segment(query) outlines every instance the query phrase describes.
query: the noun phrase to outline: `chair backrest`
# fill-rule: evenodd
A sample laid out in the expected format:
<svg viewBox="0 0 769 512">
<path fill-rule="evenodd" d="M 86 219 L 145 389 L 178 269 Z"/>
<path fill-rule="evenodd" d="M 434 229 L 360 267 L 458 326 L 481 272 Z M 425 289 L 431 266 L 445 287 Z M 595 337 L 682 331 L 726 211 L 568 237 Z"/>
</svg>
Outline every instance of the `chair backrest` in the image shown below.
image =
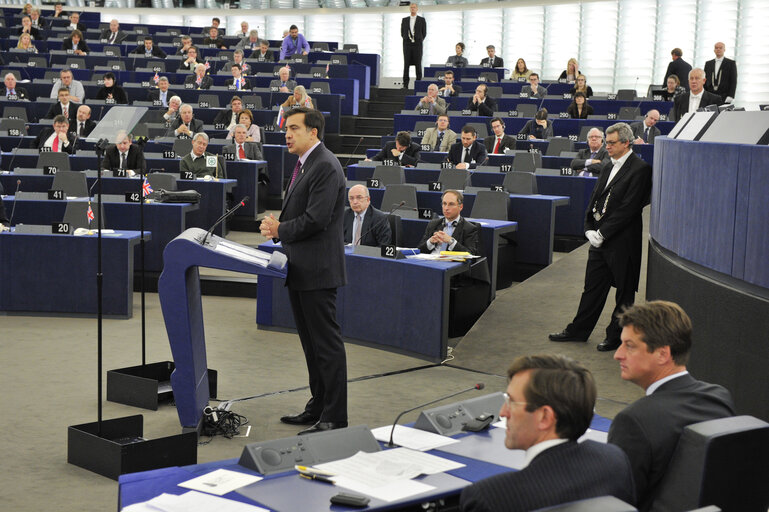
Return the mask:
<svg viewBox="0 0 769 512">
<path fill-rule="evenodd" d="M 512 170 L 520 172 L 533 172 L 537 167 L 534 157 L 535 155 L 532 153 L 517 153 L 513 159 Z"/>
<path fill-rule="evenodd" d="M 390 226 L 391 234 L 391 244 L 398 246 L 398 247 L 402 246 L 402 223 L 400 215 L 394 214 L 389 214 L 388 217 L 388 222 Z"/>
<path fill-rule="evenodd" d="M 635 120 L 636 116 L 641 115 L 639 107 L 629 107 L 621 107 L 618 114 L 618 119 L 623 120 Z"/>
<path fill-rule="evenodd" d="M 571 502 L 554 506 L 538 509 L 532 512 L 637 512 L 636 508 L 613 496 L 603 496 Z"/>
<path fill-rule="evenodd" d="M 103 52 L 108 56 L 120 57 L 122 55 L 121 48 L 120 46 L 114 45 L 105 45 L 103 48 Z"/>
<path fill-rule="evenodd" d="M 86 69 L 85 58 L 69 57 L 65 63 L 65 67 L 75 69 Z"/>
<path fill-rule="evenodd" d="M 753 416 L 737 416 L 707 421 L 687 426 L 682 433 L 652 505 L 653 510 L 686 510 L 707 505 L 715 505 L 725 510 L 754 511 L 766 511 L 769 505 L 769 424 Z"/>
<path fill-rule="evenodd" d="M 106 218 L 104 215 L 104 204 L 102 201 L 102 208 L 99 212 L 98 203 L 93 201 L 90 204 L 92 211 L 94 215 L 94 219 L 89 224 L 87 211 L 90 203 L 87 201 L 67 201 L 63 222 L 70 224 L 73 230 L 78 228 L 97 229 L 99 226 L 99 220 L 101 217 L 103 227 L 107 228 Z"/>
<path fill-rule="evenodd" d="M 501 98 L 503 94 L 503 90 L 501 86 L 487 86 L 487 95 L 492 98 L 497 99 Z"/>
<path fill-rule="evenodd" d="M 482 190 L 477 192 L 470 217 L 477 219 L 481 219 L 508 220 L 509 194 L 505 192 L 486 190 Z"/>
<path fill-rule="evenodd" d="M 310 83 L 310 92 L 317 93 L 330 94 L 330 86 L 328 82 L 315 81 Z"/>
<path fill-rule="evenodd" d="M 153 190 L 163 189 L 168 190 L 177 190 L 177 181 L 178 175 L 170 173 L 157 172 L 147 174 L 148 180 Z"/>
<path fill-rule="evenodd" d="M 87 184 L 86 176 L 84 171 L 68 171 L 60 170 L 55 175 L 50 189 L 64 191 L 68 197 L 85 197 L 89 196 L 89 192 Z"/>
<path fill-rule="evenodd" d="M 562 151 L 573 151 L 573 142 L 569 139 L 565 137 L 554 137 L 549 140 L 549 143 L 546 152 L 546 156 L 560 156 Z"/>
<path fill-rule="evenodd" d="M 190 153 L 192 149 L 192 140 L 187 138 L 181 139 L 174 139 L 173 150 L 177 157 L 178 158 L 182 158 L 186 155 Z"/>
<path fill-rule="evenodd" d="M 393 166 L 379 165 L 374 168 L 373 178 L 379 179 L 381 184 L 384 186 L 395 184 L 401 184 L 405 183 L 405 173 L 403 168 L 399 166 Z"/>
<path fill-rule="evenodd" d="M 43 68 L 47 67 L 47 61 L 45 57 L 37 56 L 30 56 L 27 61 L 28 65 L 30 65 L 29 63 L 33 62 L 35 67 L 39 67 Z"/>
<path fill-rule="evenodd" d="M 43 169 L 50 166 L 56 167 L 58 171 L 68 171 L 71 169 L 68 154 L 64 152 L 44 152 L 39 155 L 37 162 L 37 167 Z"/>
<path fill-rule="evenodd" d="M 220 100 L 218 95 L 214 94 L 200 94 L 198 97 L 198 104 L 204 103 L 208 103 L 209 108 L 220 108 Z"/>
<path fill-rule="evenodd" d="M 333 55 L 329 57 L 330 63 L 332 65 L 344 65 L 344 66 L 348 65 L 348 59 L 346 55 Z"/>
<path fill-rule="evenodd" d="M 26 135 L 25 123 L 26 122 L 22 119 L 1 118 L 0 121 L 0 131 L 8 132 L 11 130 L 18 130 L 20 136 Z"/>
<path fill-rule="evenodd" d="M 480 138 L 485 138 L 489 136 L 489 134 L 487 126 L 485 123 L 466 123 L 471 126 L 472 126 L 476 129 L 477 137 Z"/>
<path fill-rule="evenodd" d="M 447 168 L 441 170 L 438 180 L 442 185 L 442 189 L 445 190 L 449 189 L 462 190 L 466 188 L 469 183 L 471 174 L 467 169 L 459 169 Z"/>
<path fill-rule="evenodd" d="M 358 51 L 358 45 L 356 44 L 344 44 L 342 50 L 343 51 L 357 53 Z"/>
<path fill-rule="evenodd" d="M 537 183 L 535 175 L 533 172 L 508 172 L 503 181 L 503 186 L 506 191 L 511 194 L 530 195 L 538 193 Z"/>
<path fill-rule="evenodd" d="M 262 101 L 261 96 L 255 95 L 242 95 L 242 101 L 245 109 L 253 110 L 258 110 L 262 109 Z"/>
<path fill-rule="evenodd" d="M 620 89 L 617 93 L 617 100 L 634 101 L 636 98 L 636 89 Z"/>
<path fill-rule="evenodd" d="M 489 82 L 499 82 L 499 75 L 495 72 L 487 71 L 479 73 L 479 78 L 481 77 L 486 79 L 482 81 Z"/>
<path fill-rule="evenodd" d="M 424 135 L 424 131 L 427 129 L 435 126 L 435 121 L 416 121 L 414 128 L 413 133 L 420 137 Z"/>
<path fill-rule="evenodd" d="M 520 103 L 516 105 L 515 109 L 518 113 L 518 117 L 527 118 L 533 118 L 536 114 L 538 110 L 537 104 L 531 103 Z"/>
<path fill-rule="evenodd" d="M 22 120 L 25 122 L 29 122 L 28 114 L 25 106 L 4 106 L 2 117 L 5 118 Z"/>
<path fill-rule="evenodd" d="M 582 127 L 579 134 L 578 139 L 579 142 L 586 142 L 589 131 L 597 127 L 591 126 L 582 126 Z M 602 132 L 605 132 L 604 128 L 598 127 Z"/>
<path fill-rule="evenodd" d="M 402 201 L 405 201 L 403 207 L 409 209 L 418 208 L 417 199 L 416 188 L 414 185 L 404 184 L 393 184 L 386 187 L 380 207 L 383 211 L 388 211 Z M 402 216 L 408 217 L 410 216 L 399 213 Z"/>
<path fill-rule="evenodd" d="M 148 61 L 146 67 L 151 70 L 158 72 L 166 72 L 166 64 L 163 60 L 157 59 L 153 59 Z"/>
<path fill-rule="evenodd" d="M 311 49 L 314 51 L 329 51 L 329 48 L 328 43 L 324 42 L 314 42 Z"/>
</svg>

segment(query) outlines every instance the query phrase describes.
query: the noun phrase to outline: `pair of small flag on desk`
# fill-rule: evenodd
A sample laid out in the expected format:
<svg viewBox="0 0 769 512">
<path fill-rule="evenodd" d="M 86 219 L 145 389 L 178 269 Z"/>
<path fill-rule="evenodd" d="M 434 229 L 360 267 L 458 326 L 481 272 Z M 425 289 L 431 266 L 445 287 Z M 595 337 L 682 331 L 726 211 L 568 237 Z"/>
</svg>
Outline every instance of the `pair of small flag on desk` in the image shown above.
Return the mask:
<svg viewBox="0 0 769 512">
<path fill-rule="evenodd" d="M 143 197 L 147 196 L 154 191 L 153 190 L 149 182 L 147 177 L 145 176 L 142 186 Z M 95 216 L 91 206 L 90 198 L 89 197 L 87 212 L 86 211 L 87 219 L 89 225 L 95 218 Z"/>
</svg>

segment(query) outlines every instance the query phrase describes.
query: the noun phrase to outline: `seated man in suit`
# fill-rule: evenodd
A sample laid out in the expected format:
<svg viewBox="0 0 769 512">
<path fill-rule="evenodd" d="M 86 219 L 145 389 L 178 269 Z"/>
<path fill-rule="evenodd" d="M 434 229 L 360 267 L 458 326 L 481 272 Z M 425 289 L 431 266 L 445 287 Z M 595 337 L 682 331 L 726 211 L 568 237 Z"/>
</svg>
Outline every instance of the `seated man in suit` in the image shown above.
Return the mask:
<svg viewBox="0 0 769 512">
<path fill-rule="evenodd" d="M 395 165 L 413 167 L 418 163 L 421 149 L 420 145 L 412 142 L 410 133 L 405 131 L 401 131 L 396 134 L 395 141 L 387 142 L 381 151 L 371 159 L 366 158 L 366 161 L 382 161 L 393 160 Z"/>
<path fill-rule="evenodd" d="M 208 145 L 209 139 L 208 135 L 203 132 L 194 134 L 192 141 L 192 151 L 181 159 L 180 164 L 180 171 L 192 171 L 196 177 L 211 176 L 215 178 L 220 178 L 224 177 L 224 170 L 222 167 L 221 160 L 215 155 L 206 151 Z"/>
<path fill-rule="evenodd" d="M 143 150 L 140 146 L 132 144 L 132 135 L 122 131 L 116 136 L 116 143 L 109 146 L 106 150 L 102 161 L 101 168 L 108 170 L 122 169 L 127 171 L 128 175 L 132 176 L 139 173 L 146 173 L 147 166 Z"/>
<path fill-rule="evenodd" d="M 463 218 L 460 214 L 463 208 L 463 195 L 458 190 L 446 190 L 442 195 L 442 208 L 443 216 L 430 221 L 418 246 L 422 253 L 439 253 L 443 251 L 469 252 L 474 255 L 480 255 L 480 227 L 474 223 Z"/>
<path fill-rule="evenodd" d="M 80 22 L 80 14 L 74 11 L 69 17 L 69 24 L 66 28 L 71 31 L 72 30 L 80 30 L 83 34 L 86 30 L 86 25 Z"/>
<path fill-rule="evenodd" d="M 488 159 L 487 152 L 485 146 L 477 141 L 477 133 L 474 127 L 470 125 L 465 125 L 462 129 L 461 140 L 450 147 L 447 159 L 458 169 L 474 169 L 479 165 L 483 165 Z"/>
<path fill-rule="evenodd" d="M 70 101 L 69 89 L 62 87 L 58 93 L 58 102 L 51 105 L 49 110 L 45 117 L 47 119 L 53 119 L 59 115 L 64 115 L 70 123 L 74 123 L 76 118 L 76 112 L 78 105 L 76 105 Z"/>
<path fill-rule="evenodd" d="M 271 81 L 270 86 L 271 90 L 277 87 L 279 92 L 292 92 L 296 85 L 296 81 L 290 79 L 290 69 L 285 66 L 279 69 L 279 79 Z"/>
<path fill-rule="evenodd" d="M 548 355 L 518 356 L 508 370 L 508 385 L 504 403 L 499 413 L 506 421 L 505 447 L 510 450 L 517 449 L 525 450 L 524 466 L 518 471 L 505 472 L 479 481 L 463 490 L 460 500 L 460 507 L 463 512 L 523 512 L 594 497 L 609 495 L 631 504 L 635 502 L 631 466 L 625 454 L 612 445 L 590 440 L 577 442 L 590 425 L 597 396 L 596 384 L 590 371 L 575 361 L 563 355 Z"/>
<path fill-rule="evenodd" d="M 521 92 L 522 95 L 527 94 L 529 98 L 536 98 L 541 99 L 545 97 L 547 93 L 547 89 L 539 85 L 539 77 L 537 73 L 531 73 L 528 78 L 529 85 L 523 86 Z"/>
<path fill-rule="evenodd" d="M 231 73 L 233 78 L 226 80 L 225 85 L 229 88 L 233 89 L 237 91 L 246 90 L 251 90 L 252 88 L 251 84 L 248 79 L 244 78 L 242 75 L 242 67 L 239 63 L 234 63 L 230 65 L 231 69 Z"/>
<path fill-rule="evenodd" d="M 620 313 L 619 322 L 622 329 L 620 346 L 613 356 L 620 363 L 621 379 L 634 383 L 644 389 L 646 395 L 628 406 L 615 417 L 609 431 L 608 442 L 617 445 L 627 454 L 631 463 L 640 512 L 651 510 L 658 490 L 683 429 L 689 425 L 708 420 L 732 416 L 735 412 L 731 395 L 727 389 L 717 385 L 695 380 L 687 371 L 686 366 L 692 344 L 692 326 L 690 318 L 678 304 L 665 301 L 653 301 L 631 306 Z"/>
<path fill-rule="evenodd" d="M 79 137 L 83 138 L 88 136 L 91 132 L 96 127 L 96 123 L 90 119 L 91 115 L 91 108 L 86 105 L 80 105 L 77 110 L 76 117 L 76 123 L 74 127 L 75 131 Z"/>
<path fill-rule="evenodd" d="M 571 168 L 578 173 L 579 176 L 595 176 L 599 175 L 603 166 L 610 162 L 610 157 L 604 145 L 604 136 L 602 131 L 598 128 L 593 127 L 588 133 L 587 138 L 588 147 L 578 151 L 577 157 L 571 161 Z"/>
<path fill-rule="evenodd" d="M 485 84 L 479 84 L 476 88 L 474 96 L 470 99 L 466 108 L 472 111 L 477 111 L 479 116 L 493 116 L 497 106 L 496 101 L 492 98 L 487 96 L 488 90 L 488 86 Z"/>
<path fill-rule="evenodd" d="M 344 218 L 344 240 L 346 244 L 379 247 L 392 244 L 390 226 L 387 214 L 373 207 L 370 203 L 369 190 L 363 185 L 355 185 L 348 190 L 348 197 L 350 208 L 345 209 Z"/>
<path fill-rule="evenodd" d="M 486 48 L 488 56 L 487 58 L 482 59 L 480 65 L 485 67 L 496 68 L 504 68 L 504 62 L 502 58 L 495 55 L 495 45 L 488 45 Z"/>
<path fill-rule="evenodd" d="M 167 77 L 161 76 L 158 81 L 157 89 L 153 88 L 148 90 L 147 99 L 150 101 L 160 101 L 160 104 L 164 107 L 169 107 L 169 101 L 174 95 L 173 91 L 170 90 L 169 85 L 169 81 Z"/>
<path fill-rule="evenodd" d="M 261 39 L 258 51 L 252 53 L 250 57 L 258 61 L 263 62 L 274 62 L 274 54 L 269 48 L 269 43 L 267 40 Z"/>
<path fill-rule="evenodd" d="M 448 152 L 450 148 L 457 140 L 457 134 L 449 128 L 449 116 L 445 114 L 438 116 L 435 127 L 428 128 L 425 132 L 421 142 L 422 145 L 429 145 L 432 151 Z"/>
<path fill-rule="evenodd" d="M 548 113 L 547 109 L 543 108 L 536 113 L 535 118 L 528 121 L 521 130 L 519 134 L 527 135 L 529 140 L 544 140 L 553 137 L 553 122 L 548 119 Z"/>
<path fill-rule="evenodd" d="M 142 55 L 148 58 L 156 58 L 165 59 L 167 56 L 165 52 L 159 47 L 154 46 L 153 39 L 151 35 L 146 35 L 144 38 L 143 44 L 139 46 L 134 50 L 130 53 L 137 55 Z"/>
<path fill-rule="evenodd" d="M 419 112 L 423 109 L 427 110 L 427 115 L 438 115 L 445 114 L 447 110 L 446 101 L 438 96 L 438 87 L 434 84 L 430 84 L 427 91 L 427 95 L 421 99 L 421 100 L 414 109 Z"/>
<path fill-rule="evenodd" d="M 179 114 L 177 119 L 171 125 L 169 129 L 169 136 L 185 137 L 192 138 L 193 134 L 199 133 L 203 131 L 203 121 L 193 118 L 193 109 L 191 105 L 187 104 L 184 104 L 179 107 Z"/>
<path fill-rule="evenodd" d="M 484 143 L 488 154 L 504 154 L 505 148 L 515 149 L 516 145 L 516 140 L 514 137 L 505 134 L 505 123 L 500 117 L 494 117 L 491 121 L 491 126 L 494 136 L 489 136 L 484 139 Z"/>
<path fill-rule="evenodd" d="M 43 39 L 43 32 L 32 25 L 30 16 L 23 16 L 21 20 L 21 26 L 18 30 L 17 35 L 24 33 L 28 33 L 35 40 L 39 40 Z"/>
<path fill-rule="evenodd" d="M 29 95 L 26 89 L 17 85 L 17 81 L 15 75 L 9 72 L 4 76 L 4 87 L 0 95 L 1 96 L 9 100 L 24 100 L 29 101 L 30 99 Z"/>
<path fill-rule="evenodd" d="M 244 124 L 239 124 L 234 127 L 233 134 L 233 139 L 234 143 L 223 147 L 223 154 L 230 154 L 234 155 L 234 160 L 263 160 L 263 156 L 260 148 L 260 144 L 256 142 L 250 142 L 246 141 L 247 137 L 247 128 Z"/>
<path fill-rule="evenodd" d="M 70 122 L 64 115 L 57 115 L 53 120 L 53 126 L 45 129 L 38 135 L 35 144 L 38 149 L 45 148 L 50 148 L 49 150 L 53 152 L 65 152 L 69 154 L 74 154 L 76 150 L 77 140 L 77 135 L 73 132 L 69 131 Z"/>
<path fill-rule="evenodd" d="M 100 36 L 100 40 L 104 41 L 108 44 L 120 44 L 125 40 L 127 36 L 119 27 L 119 22 L 115 19 L 111 19 L 109 27 L 103 30 Z"/>
<path fill-rule="evenodd" d="M 647 112 L 643 121 L 637 122 L 630 124 L 632 130 L 635 137 L 634 144 L 654 144 L 655 137 L 661 134 L 660 130 L 655 126 L 660 118 L 659 110 L 652 109 Z"/>
<path fill-rule="evenodd" d="M 238 96 L 233 96 L 230 103 L 230 109 L 220 111 L 214 119 L 214 126 L 224 126 L 224 129 L 230 130 L 238 122 L 238 116 L 243 110 L 243 106 L 242 99 Z"/>
<path fill-rule="evenodd" d="M 182 104 L 182 101 L 180 97 L 174 94 L 168 101 L 168 110 L 162 115 L 168 127 L 180 118 L 180 108 Z"/>
<path fill-rule="evenodd" d="M 248 35 L 243 37 L 236 45 L 236 49 L 249 49 L 255 51 L 259 49 L 260 41 L 258 37 L 258 30 L 251 30 Z"/>
<path fill-rule="evenodd" d="M 704 89 L 704 85 L 706 81 L 705 72 L 700 68 L 694 68 L 689 73 L 689 91 L 674 98 L 674 121 L 680 120 L 683 115 L 688 112 L 694 112 L 698 109 L 711 105 L 721 105 L 723 102 L 721 97 Z"/>
<path fill-rule="evenodd" d="M 209 76 L 206 75 L 206 65 L 199 63 L 195 65 L 195 73 L 185 79 L 185 88 L 189 88 L 186 84 L 192 84 L 192 89 L 201 90 L 211 89 L 214 80 Z"/>
<path fill-rule="evenodd" d="M 186 56 L 184 60 L 180 62 L 179 71 L 190 71 L 194 72 L 196 65 L 204 62 L 199 56 L 197 47 L 193 46 L 189 46 L 186 50 L 186 52 L 182 55 Z"/>
<path fill-rule="evenodd" d="M 203 39 L 203 44 L 213 48 L 214 47 L 221 49 L 227 49 L 227 47 L 222 36 L 220 35 L 217 27 L 212 26 L 208 30 L 208 36 Z"/>
<path fill-rule="evenodd" d="M 450 70 L 446 70 L 444 74 L 444 84 L 439 90 L 440 96 L 445 97 L 452 97 L 457 96 L 461 94 L 462 90 L 459 86 L 454 84 L 454 72 Z"/>
</svg>

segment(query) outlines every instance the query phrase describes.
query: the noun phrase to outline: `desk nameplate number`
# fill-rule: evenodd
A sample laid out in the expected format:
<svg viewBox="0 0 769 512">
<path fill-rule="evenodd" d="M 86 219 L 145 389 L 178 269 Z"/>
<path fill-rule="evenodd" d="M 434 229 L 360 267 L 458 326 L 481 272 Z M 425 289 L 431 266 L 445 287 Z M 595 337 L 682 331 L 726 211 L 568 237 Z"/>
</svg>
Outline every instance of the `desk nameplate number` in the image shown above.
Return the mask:
<svg viewBox="0 0 769 512">
<path fill-rule="evenodd" d="M 366 180 L 366 184 L 367 188 L 379 188 L 381 187 L 381 183 L 379 179 L 375 178 L 371 178 Z"/>
<path fill-rule="evenodd" d="M 429 183 L 428 188 L 429 191 L 438 191 L 438 192 L 442 191 L 442 183 L 438 181 L 434 182 Z"/>
<path fill-rule="evenodd" d="M 52 234 L 62 234 L 66 235 L 71 234 L 71 227 L 69 223 L 57 222 L 52 224 Z"/>
<path fill-rule="evenodd" d="M 58 172 L 58 168 L 54 166 L 45 166 L 43 170 L 43 174 L 46 175 L 54 175 Z"/>
<path fill-rule="evenodd" d="M 381 256 L 384 258 L 388 258 L 395 259 L 397 255 L 397 250 L 396 246 L 392 245 L 386 245 L 381 247 Z"/>
<path fill-rule="evenodd" d="M 574 170 L 568 167 L 562 167 L 560 171 L 561 176 L 574 176 Z"/>
<path fill-rule="evenodd" d="M 504 187 L 501 185 L 492 185 L 490 188 L 491 191 L 500 192 L 504 192 Z"/>
<path fill-rule="evenodd" d="M 63 190 L 56 189 L 52 189 L 48 191 L 48 199 L 51 200 L 66 200 L 66 195 Z"/>
<path fill-rule="evenodd" d="M 175 151 L 171 150 L 167 150 L 163 152 L 163 157 L 166 158 L 176 158 L 176 154 Z"/>
<path fill-rule="evenodd" d="M 419 218 L 424 219 L 432 219 L 432 210 L 429 208 L 418 208 L 418 214 Z"/>
<path fill-rule="evenodd" d="M 141 201 L 141 196 L 139 192 L 126 192 L 125 195 L 125 202 L 128 203 L 140 203 Z"/>
<path fill-rule="evenodd" d="M 187 180 L 194 180 L 195 178 L 194 173 L 191 171 L 187 170 L 185 171 L 181 171 L 180 174 L 180 179 Z"/>
</svg>

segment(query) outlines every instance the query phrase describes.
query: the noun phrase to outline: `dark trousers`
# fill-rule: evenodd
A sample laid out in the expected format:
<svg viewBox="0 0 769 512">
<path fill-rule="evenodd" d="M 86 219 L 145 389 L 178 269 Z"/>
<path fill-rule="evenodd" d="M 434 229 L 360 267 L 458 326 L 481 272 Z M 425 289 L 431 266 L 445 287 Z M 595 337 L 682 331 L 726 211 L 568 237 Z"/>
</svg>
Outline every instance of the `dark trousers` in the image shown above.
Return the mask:
<svg viewBox="0 0 769 512">
<path fill-rule="evenodd" d="M 337 290 L 333 288 L 320 290 L 298 291 L 289 289 L 289 296 L 295 321 L 304 352 L 309 375 L 309 383 L 312 396 L 306 405 L 304 410 L 326 422 L 340 422 L 347 421 L 347 388 L 346 355 L 339 325 L 336 320 L 336 300 Z"/>
<path fill-rule="evenodd" d="M 409 70 L 410 66 L 414 66 L 416 70 L 416 80 L 422 80 L 422 68 L 421 63 L 423 50 L 422 43 L 413 43 L 404 41 L 403 46 L 404 63 L 403 82 L 403 87 L 408 87 L 409 81 Z"/>
<path fill-rule="evenodd" d="M 617 289 L 615 297 L 616 303 L 610 324 L 606 327 L 606 338 L 612 341 L 619 341 L 622 329 L 619 325 L 616 315 L 625 307 L 633 304 L 637 283 L 633 283 L 632 273 L 627 265 L 623 265 L 624 271 L 610 268 L 605 252 L 591 248 L 588 253 L 584 288 L 576 315 L 572 323 L 567 326 L 567 330 L 574 335 L 579 336 L 589 337 L 596 325 L 604 306 L 611 287 L 615 285 Z"/>
</svg>

